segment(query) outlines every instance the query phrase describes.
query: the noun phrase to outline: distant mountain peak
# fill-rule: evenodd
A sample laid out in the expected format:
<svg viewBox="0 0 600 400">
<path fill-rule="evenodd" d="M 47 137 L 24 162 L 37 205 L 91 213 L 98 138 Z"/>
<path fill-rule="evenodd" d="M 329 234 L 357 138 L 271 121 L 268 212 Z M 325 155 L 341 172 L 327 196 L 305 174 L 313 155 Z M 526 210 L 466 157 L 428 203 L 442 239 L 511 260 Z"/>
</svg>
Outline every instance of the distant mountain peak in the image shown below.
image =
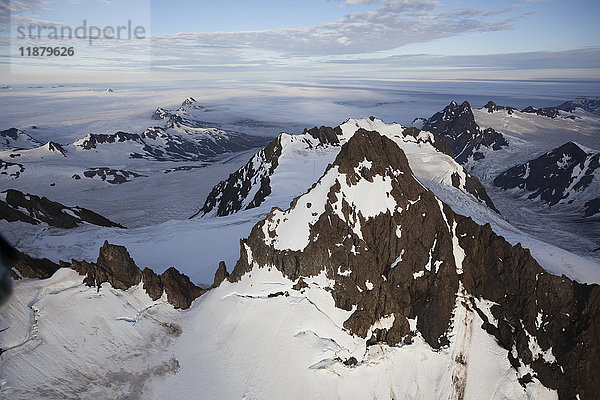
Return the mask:
<svg viewBox="0 0 600 400">
<path fill-rule="evenodd" d="M 579 97 L 573 100 L 567 101 L 557 106 L 558 109 L 569 112 L 573 112 L 578 108 L 584 110 L 593 114 L 600 115 L 600 97 Z"/>
<path fill-rule="evenodd" d="M 191 97 L 187 97 L 181 104 L 181 107 L 186 108 L 200 109 L 204 109 L 204 107 L 200 105 L 197 101 L 197 100 L 190 96 Z"/>
<path fill-rule="evenodd" d="M 523 164 L 515 166 L 498 175 L 493 181 L 494 185 L 503 189 L 513 189 L 517 188 L 528 193 L 528 199 L 538 199 L 551 206 L 558 204 L 572 204 L 581 208 L 586 208 L 581 212 L 586 216 L 591 216 L 599 212 L 600 210 L 595 208 L 596 202 L 593 197 L 598 197 L 598 191 L 600 187 L 600 153 L 584 147 L 572 141 L 570 141 L 538 157 Z"/>
<path fill-rule="evenodd" d="M 461 164 L 465 164 L 471 160 L 476 161 L 485 157 L 482 149 L 487 148 L 494 150 L 498 150 L 509 145 L 502 134 L 496 131 L 491 128 L 483 129 L 478 126 L 469 103 L 465 100 L 460 106 L 454 101 L 453 101 L 441 111 L 435 114 L 423 123 L 422 129 L 431 132 L 445 140 L 449 145 L 452 150 L 456 160 Z"/>
</svg>

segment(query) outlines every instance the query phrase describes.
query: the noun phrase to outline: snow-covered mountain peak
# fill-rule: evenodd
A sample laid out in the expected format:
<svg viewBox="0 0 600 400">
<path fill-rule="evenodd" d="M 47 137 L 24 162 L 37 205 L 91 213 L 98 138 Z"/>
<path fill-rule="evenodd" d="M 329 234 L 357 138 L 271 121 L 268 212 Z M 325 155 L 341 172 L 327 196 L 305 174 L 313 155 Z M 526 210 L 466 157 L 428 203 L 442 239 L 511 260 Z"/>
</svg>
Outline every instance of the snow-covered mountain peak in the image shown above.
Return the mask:
<svg viewBox="0 0 600 400">
<path fill-rule="evenodd" d="M 189 109 L 194 110 L 204 110 L 204 107 L 197 102 L 197 100 L 190 96 L 185 99 L 181 104 L 181 107 L 177 110 L 180 111 L 185 111 Z"/>
<path fill-rule="evenodd" d="M 281 296 L 296 304 L 305 298 L 336 327 L 327 328 L 306 322 L 300 326 L 335 344 L 337 356 L 320 360 L 315 353 L 314 365 L 331 372 L 346 368 L 362 368 L 369 363 L 372 345 L 391 358 L 397 346 L 405 352 L 420 351 L 420 343 L 427 343 L 431 352 L 444 360 L 445 370 L 437 380 L 440 391 L 461 392 L 468 398 L 526 398 L 533 390 L 540 395 L 566 397 L 590 393 L 594 377 L 576 372 L 584 370 L 596 376 L 598 372 L 587 367 L 599 361 L 593 339 L 600 326 L 592 316 L 600 306 L 595 299 L 600 292 L 600 286 L 586 286 L 545 272 L 525 249 L 518 246 L 513 247 L 491 230 L 455 213 L 414 178 L 407 157 L 395 142 L 377 132 L 360 129 L 342 147 L 334 162 L 308 191 L 294 200 L 288 210 L 273 209 L 266 218 L 255 226 L 247 239 L 242 241 L 239 260 L 223 289 L 252 300 L 254 292 L 266 299 Z M 494 386 L 503 388 L 505 394 L 492 393 L 481 387 L 477 374 L 489 368 L 513 372 L 494 375 Z M 589 321 L 582 325 L 573 324 L 572 320 Z M 263 282 L 270 273 L 269 286 Z M 277 279 L 272 271 L 282 274 Z M 413 368 L 411 362 L 402 367 Z"/>
</svg>

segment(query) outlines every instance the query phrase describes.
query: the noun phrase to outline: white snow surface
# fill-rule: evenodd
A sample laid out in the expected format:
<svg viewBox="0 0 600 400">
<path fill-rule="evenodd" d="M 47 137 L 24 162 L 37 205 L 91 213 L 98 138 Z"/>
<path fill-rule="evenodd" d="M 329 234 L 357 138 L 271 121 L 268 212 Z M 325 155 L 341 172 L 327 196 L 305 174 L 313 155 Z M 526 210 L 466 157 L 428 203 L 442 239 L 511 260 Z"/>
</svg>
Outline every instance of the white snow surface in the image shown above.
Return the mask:
<svg viewBox="0 0 600 400">
<path fill-rule="evenodd" d="M 450 346 L 434 352 L 417 331 L 412 345 L 366 347 L 366 341 L 343 330 L 343 322 L 354 312 L 337 309 L 327 288 L 332 284 L 323 273 L 305 281 L 310 286 L 301 292 L 291 289 L 294 284 L 273 267 L 256 266 L 238 282 L 223 284 L 200 298 L 186 311 L 176 311 L 162 299 L 152 302 L 139 286 L 122 293 L 105 285 L 98 291 L 84 286 L 74 271 L 61 270 L 48 281 L 25 280 L 17 283 L 15 298 L 2 311 L 1 327 L 10 327 L 0 337 L 4 351 L 0 373 L 2 377 L 0 392 L 10 398 L 96 397 L 161 399 L 165 398 L 258 399 L 411 398 L 415 399 L 454 398 L 457 391 L 464 390 L 464 399 L 556 399 L 556 393 L 543 387 L 535 380 L 524 389 L 518 384 L 516 371 L 509 364 L 506 351 L 481 329 L 482 322 L 476 312 L 466 309 L 458 297 L 450 335 Z M 389 315 L 376 322 L 372 329 L 389 329 L 396 316 Z M 346 366 L 341 362 L 351 357 L 358 359 L 356 366 Z M 268 297 L 276 292 L 288 292 L 289 296 Z"/>
</svg>

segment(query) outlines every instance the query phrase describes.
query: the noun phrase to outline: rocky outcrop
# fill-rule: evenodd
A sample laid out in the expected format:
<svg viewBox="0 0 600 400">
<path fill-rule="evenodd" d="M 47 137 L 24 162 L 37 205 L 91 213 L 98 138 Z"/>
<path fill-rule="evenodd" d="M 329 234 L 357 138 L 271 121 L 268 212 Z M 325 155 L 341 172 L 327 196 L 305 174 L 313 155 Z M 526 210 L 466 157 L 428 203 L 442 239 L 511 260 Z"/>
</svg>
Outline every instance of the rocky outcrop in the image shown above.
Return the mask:
<svg viewBox="0 0 600 400">
<path fill-rule="evenodd" d="M 534 114 L 550 118 L 555 118 L 559 116 L 560 114 L 559 109 L 556 107 L 547 107 L 538 109 L 532 106 L 529 106 L 525 108 L 520 112 Z"/>
<path fill-rule="evenodd" d="M 492 101 L 489 101 L 483 108 L 487 109 L 489 113 L 492 113 L 501 110 L 506 110 L 509 115 L 513 114 L 515 111 L 519 111 L 516 108 L 507 106 L 501 106 Z"/>
<path fill-rule="evenodd" d="M 160 276 L 162 285 L 167 296 L 167 301 L 176 308 L 186 309 L 190 307 L 193 301 L 207 291 L 194 285 L 186 275 L 180 273 L 173 267 L 168 269 Z"/>
<path fill-rule="evenodd" d="M 220 261 L 219 266 L 215 274 L 213 286 L 212 285 L 213 288 L 219 286 L 223 281 L 229 277 L 229 274 L 227 270 L 226 265 L 224 261 Z"/>
<path fill-rule="evenodd" d="M 116 289 L 126 290 L 140 282 L 142 274 L 129 254 L 124 246 L 111 245 L 106 240 L 100 251 L 92 276 L 88 270 L 88 284 L 95 286 L 100 286 L 103 282 L 108 282 Z"/>
<path fill-rule="evenodd" d="M 84 223 L 88 223 L 99 226 L 124 228 L 121 225 L 111 221 L 104 217 L 90 210 L 79 207 L 68 207 L 56 202 L 51 201 L 45 197 L 40 197 L 30 194 L 25 194 L 17 190 L 9 189 L 1 193 L 5 198 L 0 200 L 0 218 L 12 222 L 19 221 L 36 225 L 41 223 L 45 223 L 51 226 L 68 229 L 76 227 Z"/>
<path fill-rule="evenodd" d="M 69 263 L 61 262 L 61 267 L 72 268 L 80 274 L 85 275 L 84 282 L 87 286 L 99 287 L 106 282 L 116 289 L 126 290 L 142 282 L 144 290 L 154 300 L 159 299 L 165 293 L 167 297 L 167 301 L 176 308 L 186 309 L 190 307 L 193 301 L 207 291 L 192 283 L 186 275 L 182 274 L 172 267 L 159 276 L 147 267 L 142 272 L 137 266 L 125 247 L 110 244 L 106 241 L 100 250 L 98 259 L 95 263 L 73 260 Z"/>
<path fill-rule="evenodd" d="M 506 352 L 508 360 L 514 368 L 530 368 L 530 373 L 520 378 L 524 387 L 534 379 L 557 391 L 561 398 L 592 399 L 596 395 L 600 378 L 600 286 L 580 284 L 545 272 L 525 248 L 511 245 L 493 232 L 489 225 L 481 226 L 469 218 L 458 215 L 415 180 L 404 153 L 393 141 L 374 132 L 360 129 L 341 149 L 335 161 L 307 193 L 295 199 L 288 210 L 273 209 L 266 218 L 255 226 L 248 238 L 241 243 L 240 257 L 229 279 L 235 283 L 254 268 L 273 267 L 295 283 L 294 290 L 302 291 L 306 284 L 303 279 L 324 273 L 331 283 L 326 290 L 331 293 L 337 307 L 352 313 L 343 326 L 350 332 L 366 339 L 367 343 L 410 344 L 417 331 L 434 350 L 449 347 L 454 324 L 467 323 L 456 319 L 455 310 L 462 308 L 476 312 L 485 323 L 472 329 L 484 329 Z M 378 321 L 391 321 L 384 329 Z M 346 360 L 349 365 L 357 361 Z"/>
<path fill-rule="evenodd" d="M 87 170 L 83 172 L 83 176 L 90 179 L 99 179 L 108 183 L 113 184 L 120 184 L 128 182 L 133 178 L 147 177 L 147 175 L 143 175 L 132 171 L 124 170 L 118 170 L 105 167 L 101 167 L 99 168 L 92 168 Z"/>
<path fill-rule="evenodd" d="M 0 176 L 5 176 L 11 179 L 15 179 L 19 178 L 21 174 L 25 171 L 24 165 L 17 163 L 7 162 L 0 159 Z"/>
<path fill-rule="evenodd" d="M 50 277 L 60 268 L 59 265 L 45 258 L 39 259 L 40 258 L 35 258 L 21 252 L 17 251 L 16 261 L 12 265 L 10 272 L 12 278 L 16 280 L 24 278 L 41 279 L 46 279 Z"/>
<path fill-rule="evenodd" d="M 600 177 L 600 152 L 586 151 L 574 142 L 569 142 L 524 164 L 513 167 L 497 176 L 494 180 L 494 185 L 503 189 L 517 188 L 530 193 L 527 198 L 532 199 L 538 198 L 543 202 L 551 206 L 560 203 L 570 204 L 584 198 L 582 204 L 590 198 L 586 195 L 589 190 L 597 188 L 598 181 Z M 590 216 L 592 208 L 588 208 L 585 212 L 586 216 Z"/>
<path fill-rule="evenodd" d="M 600 197 L 597 197 L 593 199 L 588 201 L 584 204 L 584 215 L 585 217 L 589 217 L 600 213 Z"/>
<path fill-rule="evenodd" d="M 321 128 L 314 127 L 310 129 L 305 129 L 303 134 L 308 134 L 314 138 L 319 140 L 320 144 L 333 145 L 340 145 L 339 136 L 343 135 L 339 126 L 334 128 L 323 126 L 319 127 Z"/>
<path fill-rule="evenodd" d="M 451 148 L 455 158 L 459 163 L 463 164 L 472 159 L 476 161 L 485 157 L 482 151 L 483 147 L 493 150 L 498 150 L 509 145 L 504 136 L 491 128 L 483 129 L 478 126 L 469 103 L 465 101 L 460 106 L 454 101 L 442 111 L 435 114 L 423 124 L 422 130 L 431 132 L 445 140 Z"/>
</svg>

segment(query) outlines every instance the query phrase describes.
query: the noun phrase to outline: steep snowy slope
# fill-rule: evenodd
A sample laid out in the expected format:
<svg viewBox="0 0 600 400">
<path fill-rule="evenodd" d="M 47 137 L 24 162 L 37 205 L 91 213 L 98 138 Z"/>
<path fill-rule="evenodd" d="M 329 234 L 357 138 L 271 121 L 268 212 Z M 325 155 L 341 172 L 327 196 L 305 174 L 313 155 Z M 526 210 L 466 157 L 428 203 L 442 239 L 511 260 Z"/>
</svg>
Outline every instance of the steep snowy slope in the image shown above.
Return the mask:
<svg viewBox="0 0 600 400">
<path fill-rule="evenodd" d="M 447 149 L 440 140 L 430 133 L 396 124 L 388 124 L 378 119 L 372 117 L 364 119 L 350 119 L 335 128 L 324 127 L 307 130 L 301 135 L 281 134 L 264 149 L 255 155 L 248 164 L 215 187 L 207 198 L 202 208 L 196 215 L 215 215 L 222 216 L 263 205 L 266 210 L 274 206 L 285 207 L 292 198 L 304 192 L 335 158 L 339 151 L 340 145 L 347 142 L 357 130 L 362 128 L 377 131 L 395 141 L 406 153 L 418 179 L 426 186 L 433 186 L 447 192 L 450 197 L 458 191 L 471 194 L 473 200 L 479 200 L 495 210 L 493 203 L 478 180 L 470 175 L 448 155 L 442 152 Z"/>
</svg>

